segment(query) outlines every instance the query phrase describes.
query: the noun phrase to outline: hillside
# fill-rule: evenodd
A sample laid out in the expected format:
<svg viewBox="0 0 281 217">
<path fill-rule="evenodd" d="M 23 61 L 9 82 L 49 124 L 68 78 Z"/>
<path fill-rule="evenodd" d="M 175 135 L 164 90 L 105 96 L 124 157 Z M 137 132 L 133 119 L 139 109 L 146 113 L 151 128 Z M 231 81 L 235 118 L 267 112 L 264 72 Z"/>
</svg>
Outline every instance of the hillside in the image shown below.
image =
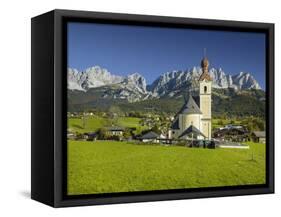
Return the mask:
<svg viewBox="0 0 281 217">
<path fill-rule="evenodd" d="M 126 100 L 102 98 L 104 87 L 92 89 L 86 92 L 80 91 L 68 91 L 68 111 L 73 112 L 91 110 L 108 111 L 111 106 L 118 106 L 124 112 L 136 111 L 143 112 L 152 112 L 159 113 L 164 112 L 172 115 L 178 111 L 184 102 L 184 99 L 186 95 L 185 91 L 180 91 L 177 95 L 172 97 L 166 96 L 164 97 L 134 102 L 129 102 Z M 237 116 L 242 117 L 251 115 L 263 117 L 265 113 L 265 100 L 264 102 L 265 92 L 261 90 L 251 90 L 235 91 L 232 89 L 213 89 L 212 102 L 212 112 L 214 116 L 224 115 L 231 116 Z"/>
<path fill-rule="evenodd" d="M 138 73 L 134 73 L 124 77 L 112 74 L 105 69 L 95 66 L 80 72 L 74 69 L 68 69 L 68 111 L 73 112 L 91 110 L 107 111 L 113 106 L 117 106 L 124 112 L 136 111 L 143 112 L 154 112 L 159 113 L 164 112 L 173 115 L 178 111 L 184 102 L 186 95 L 190 92 L 196 97 L 198 94 L 198 78 L 202 72 L 200 67 L 194 67 L 186 71 L 177 70 L 161 74 L 155 81 L 148 85 L 144 77 Z M 221 68 L 217 69 L 211 68 L 209 72 L 213 82 L 212 109 L 215 116 L 225 115 L 230 116 L 264 116 L 265 112 L 265 93 L 253 76 L 249 73 L 242 72 L 232 75 L 225 73 Z"/>
</svg>

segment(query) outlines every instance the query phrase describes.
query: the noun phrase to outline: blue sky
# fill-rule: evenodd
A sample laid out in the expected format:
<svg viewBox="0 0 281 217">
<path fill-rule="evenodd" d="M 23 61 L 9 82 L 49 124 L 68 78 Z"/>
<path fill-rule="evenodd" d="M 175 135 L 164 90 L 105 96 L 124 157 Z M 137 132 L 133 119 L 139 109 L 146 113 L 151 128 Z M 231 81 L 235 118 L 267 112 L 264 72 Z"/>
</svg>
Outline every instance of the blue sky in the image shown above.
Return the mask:
<svg viewBox="0 0 281 217">
<path fill-rule="evenodd" d="M 74 23 L 68 23 L 68 66 L 79 70 L 83 70 L 94 65 L 98 65 L 117 75 L 126 75 L 137 72 L 143 75 L 149 83 L 153 82 L 157 77 L 163 73 L 173 70 L 185 70 L 195 66 L 199 66 L 202 58 L 204 48 L 207 48 L 207 56 L 210 62 L 210 67 L 218 68 L 220 67 L 227 73 L 232 74 L 236 74 L 242 71 L 252 73 L 264 90 L 265 86 L 265 74 L 266 70 L 265 55 L 265 34 L 261 33 L 232 32 L 188 29 L 170 28 L 135 26 L 86 23 Z"/>
</svg>

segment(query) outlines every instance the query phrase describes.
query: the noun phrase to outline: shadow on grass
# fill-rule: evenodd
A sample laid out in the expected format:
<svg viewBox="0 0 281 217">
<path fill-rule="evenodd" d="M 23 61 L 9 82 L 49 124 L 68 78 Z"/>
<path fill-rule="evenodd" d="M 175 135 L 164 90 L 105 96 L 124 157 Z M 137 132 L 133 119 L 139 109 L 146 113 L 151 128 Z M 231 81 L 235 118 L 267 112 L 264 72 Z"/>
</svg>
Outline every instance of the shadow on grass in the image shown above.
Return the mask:
<svg viewBox="0 0 281 217">
<path fill-rule="evenodd" d="M 258 161 L 254 159 L 248 159 L 244 161 L 247 161 L 245 162 L 258 163 Z"/>
<path fill-rule="evenodd" d="M 83 129 L 83 127 L 77 124 L 73 124 L 72 126 L 79 129 Z"/>
</svg>

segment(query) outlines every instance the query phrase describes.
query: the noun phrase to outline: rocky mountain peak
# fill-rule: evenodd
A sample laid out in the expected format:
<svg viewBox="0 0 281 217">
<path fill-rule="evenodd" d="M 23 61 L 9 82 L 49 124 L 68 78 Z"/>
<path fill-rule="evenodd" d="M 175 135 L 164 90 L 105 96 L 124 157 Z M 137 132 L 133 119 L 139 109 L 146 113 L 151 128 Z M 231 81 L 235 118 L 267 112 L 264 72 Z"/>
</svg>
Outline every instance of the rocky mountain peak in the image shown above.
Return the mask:
<svg viewBox="0 0 281 217">
<path fill-rule="evenodd" d="M 131 90 L 134 89 L 135 89 L 141 93 L 145 94 L 147 92 L 146 88 L 147 86 L 146 81 L 144 77 L 138 73 L 134 73 L 129 75 L 121 82 L 124 84 L 128 86 Z"/>
<path fill-rule="evenodd" d="M 127 99 L 131 101 L 136 101 L 152 97 L 173 96 L 181 91 L 189 89 L 195 90 L 198 86 L 198 79 L 202 72 L 201 67 L 197 66 L 193 67 L 189 70 L 181 71 L 183 70 L 175 70 L 168 72 L 166 72 L 159 76 L 151 85 L 147 85 L 145 78 L 139 73 L 134 73 L 124 77 L 112 74 L 107 70 L 98 66 L 94 66 L 80 72 L 76 69 L 68 68 L 68 90 L 75 90 L 86 91 L 91 88 L 95 88 L 105 86 L 108 88 L 114 84 L 114 90 L 109 93 L 115 96 L 113 98 Z M 261 89 L 260 85 L 250 73 L 246 72 L 240 72 L 236 75 L 232 75 L 224 72 L 225 71 L 221 68 L 216 69 L 212 67 L 209 71 L 211 77 L 213 81 L 213 88 L 223 89 L 232 88 L 236 90 L 253 89 Z M 106 98 L 111 96 L 109 94 L 105 94 Z"/>
</svg>

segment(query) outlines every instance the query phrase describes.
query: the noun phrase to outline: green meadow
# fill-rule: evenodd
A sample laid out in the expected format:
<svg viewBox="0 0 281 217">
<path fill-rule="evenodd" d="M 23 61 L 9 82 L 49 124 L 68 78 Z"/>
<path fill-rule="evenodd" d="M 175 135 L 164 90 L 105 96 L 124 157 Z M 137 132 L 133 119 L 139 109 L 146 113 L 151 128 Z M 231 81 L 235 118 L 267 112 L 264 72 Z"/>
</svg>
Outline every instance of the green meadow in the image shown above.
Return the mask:
<svg viewBox="0 0 281 217">
<path fill-rule="evenodd" d="M 107 119 L 102 117 L 95 116 L 93 117 L 88 117 L 85 122 L 85 126 L 83 126 L 83 120 L 82 122 L 81 118 L 69 118 L 68 121 L 68 129 L 70 129 L 73 131 L 81 133 L 88 132 L 93 132 L 104 126 L 108 124 L 108 120 Z"/>
<path fill-rule="evenodd" d="M 130 128 L 136 128 L 136 131 L 135 129 L 134 133 L 139 134 L 144 130 L 148 129 L 148 127 L 146 126 L 141 126 L 140 123 L 141 119 L 140 118 L 132 117 L 120 117 L 119 119 L 118 117 L 117 124 L 118 126 Z"/>
<path fill-rule="evenodd" d="M 172 189 L 224 186 L 259 184 L 265 183 L 265 144 L 249 143 L 251 149 L 214 149 L 190 148 L 175 146 L 147 145 L 113 141 L 68 141 L 68 195 L 120 192 L 143 191 L 151 190 Z"/>
<path fill-rule="evenodd" d="M 229 124 L 238 125 L 242 124 L 241 123 L 241 121 L 235 120 L 220 119 L 218 118 L 212 118 L 212 126 L 213 128 L 217 128 L 222 127 Z"/>
<path fill-rule="evenodd" d="M 86 122 L 85 120 L 85 124 L 83 127 L 83 121 L 79 118 L 69 118 L 68 121 L 68 128 L 72 130 L 73 131 L 81 133 L 86 132 L 92 132 L 98 130 L 98 129 L 104 127 L 112 125 L 112 121 L 108 118 L 101 117 L 97 116 L 93 116 L 91 117 L 87 117 Z M 147 129 L 147 126 L 141 126 L 140 123 L 141 118 L 131 117 L 119 117 L 118 119 L 114 120 L 114 125 L 116 125 L 122 127 L 132 128 L 136 128 L 136 132 L 140 133 L 143 130 Z"/>
</svg>

